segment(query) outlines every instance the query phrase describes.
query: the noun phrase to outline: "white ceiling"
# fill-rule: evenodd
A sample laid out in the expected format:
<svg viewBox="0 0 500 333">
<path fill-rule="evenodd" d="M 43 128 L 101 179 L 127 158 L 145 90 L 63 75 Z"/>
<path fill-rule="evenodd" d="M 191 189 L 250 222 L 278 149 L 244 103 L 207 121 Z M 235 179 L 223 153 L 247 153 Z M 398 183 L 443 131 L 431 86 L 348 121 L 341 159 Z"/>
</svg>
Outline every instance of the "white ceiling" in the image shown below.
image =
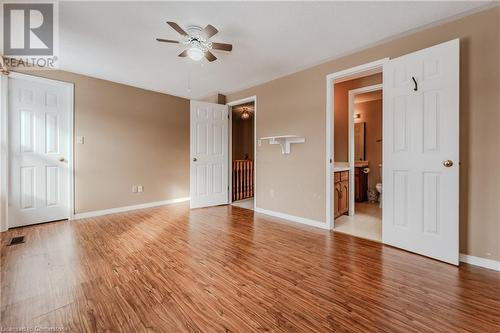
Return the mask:
<svg viewBox="0 0 500 333">
<path fill-rule="evenodd" d="M 60 64 L 62 69 L 147 89 L 189 98 L 201 98 L 218 92 L 225 93 L 237 91 L 299 70 L 348 53 L 410 30 L 484 6 L 486 2 L 75 2 L 60 2 Z M 234 44 L 232 53 L 213 52 L 220 59 L 212 63 L 196 63 L 186 58 L 176 57 L 182 50 L 180 45 L 155 42 L 156 37 L 178 39 L 179 35 L 164 23 L 168 20 L 174 21 L 183 27 L 192 24 L 203 26 L 210 23 L 220 30 L 211 40 Z"/>
</svg>

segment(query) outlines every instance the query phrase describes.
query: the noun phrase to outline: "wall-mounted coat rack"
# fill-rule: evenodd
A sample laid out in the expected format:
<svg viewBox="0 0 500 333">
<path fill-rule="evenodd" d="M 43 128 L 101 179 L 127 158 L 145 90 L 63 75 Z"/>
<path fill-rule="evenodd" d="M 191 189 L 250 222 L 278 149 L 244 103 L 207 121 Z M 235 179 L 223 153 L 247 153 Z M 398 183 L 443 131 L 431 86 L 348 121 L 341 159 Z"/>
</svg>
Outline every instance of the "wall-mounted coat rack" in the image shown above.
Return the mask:
<svg viewBox="0 0 500 333">
<path fill-rule="evenodd" d="M 301 137 L 296 135 L 285 135 L 281 136 L 275 136 L 263 137 L 259 139 L 262 140 L 269 140 L 269 144 L 278 144 L 281 146 L 282 154 L 290 154 L 290 145 L 293 143 L 304 143 L 305 141 L 305 137 Z"/>
</svg>

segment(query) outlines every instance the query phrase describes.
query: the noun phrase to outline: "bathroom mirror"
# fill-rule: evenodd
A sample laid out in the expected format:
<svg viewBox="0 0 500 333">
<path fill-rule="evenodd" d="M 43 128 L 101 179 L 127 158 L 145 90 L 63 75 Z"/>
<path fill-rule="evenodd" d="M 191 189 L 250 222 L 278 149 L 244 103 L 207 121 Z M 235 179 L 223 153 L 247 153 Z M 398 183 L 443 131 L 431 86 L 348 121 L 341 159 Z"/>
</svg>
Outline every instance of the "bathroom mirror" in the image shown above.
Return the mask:
<svg viewBox="0 0 500 333">
<path fill-rule="evenodd" d="M 364 161 L 365 159 L 365 122 L 358 122 L 354 124 L 354 160 L 357 161 Z"/>
</svg>

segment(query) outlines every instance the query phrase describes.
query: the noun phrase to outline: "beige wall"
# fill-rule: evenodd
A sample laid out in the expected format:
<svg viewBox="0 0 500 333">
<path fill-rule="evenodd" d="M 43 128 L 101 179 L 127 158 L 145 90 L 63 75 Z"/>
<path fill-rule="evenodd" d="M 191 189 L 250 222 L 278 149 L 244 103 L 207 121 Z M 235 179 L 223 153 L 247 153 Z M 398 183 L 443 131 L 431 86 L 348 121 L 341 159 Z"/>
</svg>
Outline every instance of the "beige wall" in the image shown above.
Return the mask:
<svg viewBox="0 0 500 333">
<path fill-rule="evenodd" d="M 498 144 L 500 140 L 500 35 L 500 6 L 495 8 L 418 32 L 311 68 L 297 73 L 228 95 L 228 102 L 254 95 L 258 98 L 257 137 L 281 134 L 298 134 L 306 137 L 306 143 L 293 145 L 291 155 L 281 155 L 278 146 L 265 144 L 257 148 L 257 207 L 321 221 L 325 220 L 325 195 L 326 181 L 325 177 L 326 97 L 325 89 L 326 75 L 341 70 L 387 57 L 392 58 L 456 38 L 460 38 L 460 118 L 460 150 L 461 158 L 460 181 L 460 246 L 461 252 L 476 256 L 500 260 L 500 180 L 495 169 L 500 163 Z"/>
<path fill-rule="evenodd" d="M 348 118 L 349 98 L 348 96 L 349 90 L 352 90 L 382 83 L 382 73 L 379 73 L 368 76 L 342 82 L 334 85 L 334 160 L 337 162 L 348 162 L 349 144 L 348 139 Z"/>
<path fill-rule="evenodd" d="M 74 110 L 74 124 L 75 142 L 74 151 L 75 173 L 75 211 L 79 213 L 184 197 L 189 197 L 189 100 L 107 81 L 61 71 L 36 71 L 31 74 L 73 83 L 75 87 Z M 132 184 L 144 185 L 144 193 L 132 193 Z M 76 136 L 85 136 L 85 144 L 76 144 Z"/>
<path fill-rule="evenodd" d="M 365 158 L 369 163 L 371 171 L 368 175 L 368 188 L 374 188 L 377 183 L 380 182 L 380 174 L 378 165 L 382 163 L 382 141 L 378 141 L 382 139 L 382 99 L 355 104 L 355 113 L 359 114 L 360 118 L 356 119 L 355 122 L 365 122 Z"/>
</svg>

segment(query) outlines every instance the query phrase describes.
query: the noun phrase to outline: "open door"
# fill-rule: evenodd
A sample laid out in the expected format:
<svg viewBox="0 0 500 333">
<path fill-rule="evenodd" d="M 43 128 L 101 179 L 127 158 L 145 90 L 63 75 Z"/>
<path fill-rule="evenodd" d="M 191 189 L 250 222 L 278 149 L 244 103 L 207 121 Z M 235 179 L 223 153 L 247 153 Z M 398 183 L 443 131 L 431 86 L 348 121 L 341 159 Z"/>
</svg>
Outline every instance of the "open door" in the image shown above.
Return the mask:
<svg viewBox="0 0 500 333">
<path fill-rule="evenodd" d="M 190 202 L 191 208 L 205 207 L 219 205 L 228 203 L 228 106 L 224 105 L 195 101 L 191 101 L 190 108 Z"/>
<path fill-rule="evenodd" d="M 459 261 L 458 239 L 459 221 L 459 79 L 459 39 L 451 41 L 391 60 L 384 64 L 383 75 L 383 162 L 383 242 L 407 250 L 456 265 Z"/>
</svg>

